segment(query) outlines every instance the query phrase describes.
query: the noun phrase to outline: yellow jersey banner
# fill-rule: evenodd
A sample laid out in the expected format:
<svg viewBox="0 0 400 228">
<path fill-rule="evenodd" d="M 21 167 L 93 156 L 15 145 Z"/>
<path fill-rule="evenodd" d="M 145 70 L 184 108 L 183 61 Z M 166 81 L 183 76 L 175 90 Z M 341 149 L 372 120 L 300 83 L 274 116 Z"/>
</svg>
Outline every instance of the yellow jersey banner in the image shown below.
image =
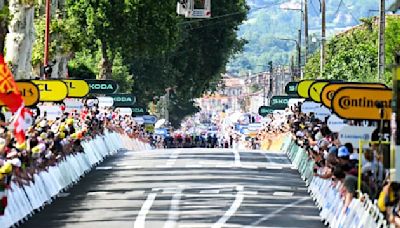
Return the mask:
<svg viewBox="0 0 400 228">
<path fill-rule="evenodd" d="M 38 86 L 40 93 L 40 101 L 45 102 L 58 102 L 62 101 L 67 97 L 68 93 L 68 89 L 67 84 L 60 80 L 32 80 L 32 82 Z"/>
<path fill-rule="evenodd" d="M 383 120 L 390 120 L 392 113 L 392 90 L 388 89 L 374 88 L 346 87 L 345 87 L 338 90 L 335 94 L 332 101 L 332 106 L 333 112 L 342 118 L 352 120 L 381 120 L 381 111 L 383 108 Z"/>
<path fill-rule="evenodd" d="M 71 80 L 67 79 L 69 80 L 63 80 L 63 82 L 65 82 L 68 87 L 68 93 L 67 97 L 70 98 L 82 98 L 89 94 L 90 88 L 88 83 L 84 80 Z"/>
<path fill-rule="evenodd" d="M 317 82 L 314 80 L 304 80 L 300 81 L 297 87 L 297 92 L 300 97 L 305 98 L 309 98 L 309 89 L 311 85 L 315 82 Z"/>
<path fill-rule="evenodd" d="M 318 103 L 321 103 L 321 95 L 322 89 L 330 82 L 326 81 L 317 81 L 313 83 L 312 83 L 310 87 L 309 88 L 309 97 L 314 101 Z"/>
<path fill-rule="evenodd" d="M 373 88 L 387 88 L 384 84 L 376 83 L 361 83 L 351 82 L 347 82 L 345 83 L 330 83 L 324 86 L 321 92 L 320 96 L 320 100 L 323 105 L 329 108 L 331 108 L 332 100 L 336 92 L 337 91 L 342 88 L 348 87 L 352 87 Z"/>
</svg>

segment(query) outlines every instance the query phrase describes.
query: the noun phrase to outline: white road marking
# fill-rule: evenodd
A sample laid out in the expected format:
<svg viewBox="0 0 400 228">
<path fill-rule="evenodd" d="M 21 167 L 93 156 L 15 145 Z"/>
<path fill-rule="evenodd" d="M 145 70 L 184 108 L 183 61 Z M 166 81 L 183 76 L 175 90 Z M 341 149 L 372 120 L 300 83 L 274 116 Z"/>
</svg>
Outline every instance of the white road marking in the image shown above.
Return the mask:
<svg viewBox="0 0 400 228">
<path fill-rule="evenodd" d="M 174 150 L 172 154 L 170 155 L 169 159 L 166 164 L 166 166 L 171 167 L 175 164 L 178 157 L 179 157 L 179 152 L 180 154 L 181 150 Z"/>
<path fill-rule="evenodd" d="M 184 167 L 189 168 L 200 168 L 204 166 L 201 165 L 193 164 L 189 164 Z"/>
<path fill-rule="evenodd" d="M 96 170 L 111 170 L 114 168 L 110 166 L 103 166 L 101 167 L 96 167 Z"/>
<path fill-rule="evenodd" d="M 293 196 L 294 192 L 275 192 L 274 191 L 273 196 Z"/>
<path fill-rule="evenodd" d="M 258 169 L 258 166 L 252 165 L 242 165 L 241 168 L 250 169 Z"/>
<path fill-rule="evenodd" d="M 203 190 L 199 192 L 201 193 L 199 194 L 219 194 L 220 190 Z"/>
<path fill-rule="evenodd" d="M 234 153 L 235 163 L 234 163 L 236 167 L 240 167 L 241 166 L 240 155 L 238 150 L 234 150 L 233 153 Z"/>
<path fill-rule="evenodd" d="M 178 189 L 172 198 L 170 210 L 167 222 L 164 224 L 164 228 L 174 228 L 176 227 L 179 216 L 179 204 L 182 194 L 182 189 Z"/>
<path fill-rule="evenodd" d="M 134 224 L 134 228 L 144 228 L 145 226 L 145 222 L 146 216 L 148 213 L 157 195 L 157 193 L 150 193 L 147 198 L 142 207 L 138 215 Z"/>
<path fill-rule="evenodd" d="M 239 185 L 237 186 L 236 187 L 237 193 L 234 201 L 228 211 L 226 211 L 224 215 L 214 224 L 213 224 L 212 228 L 222 228 L 222 227 L 239 208 L 244 198 L 244 194 L 243 193 L 244 187 Z"/>
<path fill-rule="evenodd" d="M 306 198 L 302 198 L 288 205 L 286 205 L 275 211 L 254 222 L 249 226 L 244 227 L 247 228 L 251 228 L 252 226 L 256 226 L 265 221 L 269 220 L 269 219 L 274 217 L 283 211 L 291 207 L 296 206 L 296 205 L 301 203 L 309 199 L 309 198 L 304 197 Z"/>
</svg>

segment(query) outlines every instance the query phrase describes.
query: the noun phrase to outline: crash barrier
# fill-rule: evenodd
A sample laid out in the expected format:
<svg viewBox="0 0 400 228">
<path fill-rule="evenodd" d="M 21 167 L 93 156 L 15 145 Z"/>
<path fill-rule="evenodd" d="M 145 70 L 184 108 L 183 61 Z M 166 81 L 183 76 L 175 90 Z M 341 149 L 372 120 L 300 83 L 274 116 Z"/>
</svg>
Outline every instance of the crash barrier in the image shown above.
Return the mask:
<svg viewBox="0 0 400 228">
<path fill-rule="evenodd" d="M 362 194 L 359 199 L 354 198 L 348 208 L 344 209 L 343 199 L 340 192 L 339 186 L 336 186 L 331 180 L 319 178 L 313 174 L 314 161 L 310 159 L 304 149 L 295 144 L 291 137 L 287 137 L 284 142 L 281 149 L 286 152 L 293 165 L 299 172 L 302 178 L 306 183 L 308 187 L 308 191 L 320 210 L 320 216 L 322 221 L 328 226 L 334 228 L 344 228 L 348 227 L 361 228 L 374 227 L 378 228 L 383 227 L 388 227 L 387 222 L 375 203 L 369 199 L 368 195 Z"/>
<path fill-rule="evenodd" d="M 12 182 L 10 188 L 7 193 L 8 201 L 4 216 L 0 216 L 0 227 L 9 227 L 22 223 L 38 211 L 42 210 L 44 206 L 50 204 L 56 198 L 75 184 L 93 168 L 100 163 L 107 157 L 114 154 L 121 149 L 136 151 L 146 150 L 151 149 L 149 145 L 139 140 L 131 138 L 125 135 L 107 132 L 102 136 L 96 136 L 93 140 L 81 142 L 85 153 L 70 154 L 55 166 L 48 167 L 48 171 L 42 171 L 33 175 L 33 181 L 26 185 L 20 186 Z"/>
</svg>

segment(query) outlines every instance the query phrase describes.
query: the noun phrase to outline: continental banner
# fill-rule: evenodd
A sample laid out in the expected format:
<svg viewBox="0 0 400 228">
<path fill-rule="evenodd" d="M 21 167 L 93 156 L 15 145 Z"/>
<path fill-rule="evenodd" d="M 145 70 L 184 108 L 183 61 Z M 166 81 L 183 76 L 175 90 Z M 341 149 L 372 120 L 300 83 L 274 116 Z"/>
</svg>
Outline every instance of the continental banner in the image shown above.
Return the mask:
<svg viewBox="0 0 400 228">
<path fill-rule="evenodd" d="M 348 87 L 352 87 L 373 88 L 387 88 L 384 84 L 376 83 L 362 83 L 350 82 L 342 83 L 336 82 L 338 83 L 330 83 L 324 86 L 321 92 L 320 96 L 320 100 L 323 105 L 329 108 L 331 108 L 331 103 L 336 91 L 342 88 Z"/>
<path fill-rule="evenodd" d="M 68 93 L 68 89 L 67 84 L 60 80 L 32 80 L 32 82 L 38 86 L 40 93 L 40 101 L 43 102 L 58 102 L 62 101 L 67 97 Z"/>
<path fill-rule="evenodd" d="M 90 88 L 88 83 L 84 80 L 63 80 L 66 84 L 68 87 L 68 98 L 82 98 L 89 94 L 89 92 Z"/>
<path fill-rule="evenodd" d="M 25 106 L 30 107 L 34 106 L 38 103 L 40 99 L 40 95 L 38 86 L 33 83 L 29 81 L 17 81 L 16 83 L 19 91 L 21 94 L 23 98 Z M 4 106 L 4 105 L 0 100 L 0 106 Z"/>
<path fill-rule="evenodd" d="M 388 89 L 374 88 L 346 87 L 345 87 L 338 90 L 335 94 L 332 101 L 332 106 L 333 112 L 342 118 L 352 120 L 381 120 L 380 110 L 383 109 L 383 120 L 390 120 L 392 113 L 392 90 Z"/>
</svg>

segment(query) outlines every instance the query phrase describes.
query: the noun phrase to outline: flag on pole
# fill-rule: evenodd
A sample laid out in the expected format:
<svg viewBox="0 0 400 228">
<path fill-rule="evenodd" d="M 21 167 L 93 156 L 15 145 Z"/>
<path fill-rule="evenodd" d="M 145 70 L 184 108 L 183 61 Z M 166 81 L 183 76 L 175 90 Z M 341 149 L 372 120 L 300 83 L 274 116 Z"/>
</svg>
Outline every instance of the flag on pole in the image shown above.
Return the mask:
<svg viewBox="0 0 400 228">
<path fill-rule="evenodd" d="M 15 112 L 23 105 L 23 99 L 14 80 L 13 76 L 11 72 L 7 66 L 4 60 L 4 56 L 0 55 L 0 101 L 1 101 L 7 106 L 10 111 L 14 113 Z"/>
<path fill-rule="evenodd" d="M 32 118 L 32 112 L 28 109 L 23 106 L 21 106 L 18 110 L 14 117 L 13 125 L 14 129 L 14 136 L 18 144 L 22 144 L 24 143 L 26 139 L 25 135 L 25 131 L 31 126 L 33 121 Z"/>
</svg>

